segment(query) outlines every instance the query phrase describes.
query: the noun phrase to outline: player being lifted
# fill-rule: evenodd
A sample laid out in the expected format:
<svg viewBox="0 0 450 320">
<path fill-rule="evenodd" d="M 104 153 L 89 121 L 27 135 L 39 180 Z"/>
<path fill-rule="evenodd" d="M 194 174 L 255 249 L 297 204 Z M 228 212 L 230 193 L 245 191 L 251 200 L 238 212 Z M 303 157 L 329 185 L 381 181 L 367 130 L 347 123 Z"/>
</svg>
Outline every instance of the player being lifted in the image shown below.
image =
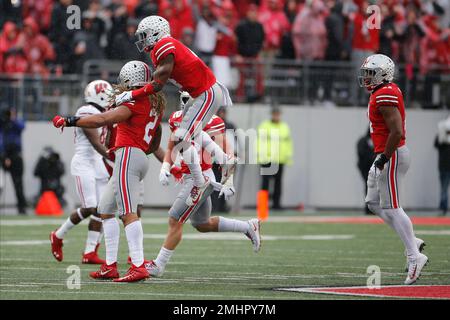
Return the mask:
<svg viewBox="0 0 450 320">
<path fill-rule="evenodd" d="M 361 66 L 359 79 L 360 85 L 371 92 L 368 107 L 368 113 L 371 136 L 377 156 L 370 170 L 367 183 L 368 189 L 365 201 L 371 211 L 381 217 L 400 237 L 406 249 L 408 272 L 405 284 L 414 284 L 419 277 L 423 267 L 427 264 L 428 258 L 420 252 L 424 245 L 423 240 L 416 238 L 414 234 L 412 222 L 403 209 L 401 203 L 403 192 L 403 181 L 410 164 L 410 153 L 405 143 L 406 139 L 405 124 L 405 110 L 402 92 L 393 81 L 395 68 L 393 61 L 385 55 L 377 54 L 368 57 Z"/>
<path fill-rule="evenodd" d="M 144 178 L 148 169 L 149 163 L 145 152 L 149 149 L 158 130 L 165 107 L 165 100 L 163 94 L 159 93 L 155 95 L 138 97 L 128 103 L 124 103 L 111 110 L 101 114 L 84 117 L 66 117 L 56 116 L 53 120 L 55 127 L 74 126 L 88 128 L 95 128 L 118 123 L 114 149 L 115 155 L 115 162 L 112 176 L 100 200 L 98 211 L 102 219 L 104 232 L 106 252 L 106 261 L 97 272 L 91 272 L 90 277 L 97 279 L 112 279 L 116 282 L 132 282 L 146 279 L 149 275 L 144 265 L 143 240 L 143 231 L 141 222 L 137 214 L 140 190 L 140 183 Z M 119 75 L 120 86 L 117 90 L 130 90 L 144 86 L 149 80 L 151 75 L 149 67 L 145 63 L 138 61 L 130 61 L 123 66 Z M 132 264 L 125 276 L 120 278 L 117 268 L 117 258 L 120 234 L 118 220 L 114 217 L 117 213 L 123 222 Z"/>
<path fill-rule="evenodd" d="M 219 196 L 224 196 L 226 200 L 235 194 L 231 176 L 223 186 L 215 182 L 215 177 L 212 170 L 211 157 L 220 163 L 227 157 L 224 150 L 232 154 L 232 150 L 227 145 L 225 135 L 225 125 L 222 119 L 214 115 L 195 140 L 196 149 L 202 159 L 201 166 L 203 174 L 210 179 L 211 184 L 204 193 L 201 200 L 195 206 L 188 206 L 185 202 L 193 183 L 193 179 L 188 167 L 181 158 L 181 167 L 172 166 L 178 154 L 173 139 L 169 139 L 168 146 L 160 174 L 161 185 L 168 186 L 171 172 L 181 181 L 182 188 L 169 211 L 169 229 L 163 245 L 156 259 L 145 264 L 151 276 L 158 277 L 163 275 L 165 268 L 175 249 L 181 241 L 184 223 L 189 219 L 194 228 L 201 232 L 236 232 L 244 234 L 252 241 L 254 251 L 258 252 L 261 244 L 260 231 L 260 225 L 258 219 L 252 219 L 247 221 L 225 218 L 220 216 L 210 217 L 212 207 L 210 195 L 213 187 L 221 191 Z M 169 119 L 169 126 L 173 134 L 182 122 L 183 110 L 189 105 L 190 95 L 186 92 L 181 92 L 180 101 L 181 110 L 174 112 Z"/>
<path fill-rule="evenodd" d="M 190 142 L 194 136 L 198 134 L 216 112 L 220 106 L 231 106 L 232 102 L 227 89 L 217 81 L 212 71 L 206 66 L 204 62 L 182 43 L 171 37 L 169 22 L 163 18 L 155 15 L 144 18 L 139 24 L 135 35 L 140 39 L 136 43 L 139 51 L 149 52 L 153 64 L 156 68 L 150 83 L 137 90 L 124 92 L 116 97 L 115 103 L 118 105 L 131 100 L 160 92 L 168 80 L 189 93 L 194 100 L 190 107 L 184 110 L 181 124 L 174 134 L 175 143 L 180 145 L 183 158 L 193 160 L 187 162 L 193 179 L 192 187 L 186 200 L 186 204 L 191 206 L 196 204 L 209 184 L 209 179 L 203 176 L 200 165 L 200 160 L 195 149 Z M 222 183 L 224 183 L 233 172 L 236 161 L 234 157 L 222 164 Z"/>
<path fill-rule="evenodd" d="M 105 262 L 97 256 L 97 252 L 102 236 L 102 223 L 97 211 L 98 202 L 103 191 L 108 182 L 109 176 L 102 157 L 109 158 L 105 145 L 106 127 L 98 128 L 75 128 L 74 133 L 75 153 L 71 162 L 71 174 L 74 176 L 76 184 L 76 190 L 82 206 L 76 210 L 59 228 L 50 234 L 51 248 L 52 253 L 56 260 L 63 261 L 63 253 L 62 249 L 64 237 L 68 231 L 85 219 L 90 217 L 90 221 L 88 227 L 88 234 L 85 249 L 82 258 L 82 263 L 94 264 L 101 264 Z M 112 87 L 108 82 L 101 80 L 96 80 L 89 83 L 85 89 L 84 95 L 86 104 L 80 107 L 76 113 L 76 117 L 84 117 L 90 115 L 95 115 L 103 113 L 108 105 L 109 96 L 112 92 Z"/>
</svg>

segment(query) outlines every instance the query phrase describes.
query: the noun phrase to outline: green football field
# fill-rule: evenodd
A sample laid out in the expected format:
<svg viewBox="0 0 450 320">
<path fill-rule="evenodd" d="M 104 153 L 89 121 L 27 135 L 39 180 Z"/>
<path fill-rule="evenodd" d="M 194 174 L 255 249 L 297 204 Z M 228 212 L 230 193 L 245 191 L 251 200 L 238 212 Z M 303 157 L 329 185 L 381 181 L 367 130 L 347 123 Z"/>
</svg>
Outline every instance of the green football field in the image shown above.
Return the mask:
<svg viewBox="0 0 450 320">
<path fill-rule="evenodd" d="M 74 228 L 66 237 L 64 248 L 64 262 L 58 262 L 51 256 L 48 234 L 62 222 L 64 218 L 49 218 L 0 216 L 0 299 L 189 299 L 193 300 L 210 299 L 228 300 L 237 299 L 355 299 L 359 297 L 279 291 L 273 289 L 291 287 L 365 286 L 368 278 L 367 267 L 375 265 L 381 269 L 381 285 L 402 285 L 406 275 L 403 271 L 405 261 L 402 244 L 391 229 L 385 225 L 369 223 L 327 223 L 314 221 L 318 214 L 300 214 L 287 212 L 284 216 L 274 215 L 262 225 L 262 248 L 260 254 L 253 253 L 251 243 L 243 235 L 230 233 L 200 234 L 187 224 L 185 228 L 185 237 L 172 258 L 162 279 L 153 278 L 144 282 L 128 284 L 94 281 L 88 277 L 88 273 L 97 269 L 96 265 L 81 265 L 80 261 L 87 229 L 86 222 Z M 427 244 L 425 251 L 431 262 L 425 269 L 417 285 L 450 285 L 450 225 L 416 225 L 417 236 L 423 238 Z M 148 260 L 154 258 L 158 252 L 166 232 L 166 217 L 162 211 L 145 210 L 143 222 L 145 255 Z M 74 265 L 81 268 L 81 280 L 80 289 L 67 288 L 68 268 Z M 122 227 L 119 260 L 120 274 L 126 272 L 127 244 Z M 100 256 L 104 258 L 104 245 L 100 250 Z M 353 218 L 357 215 L 339 213 Z M 241 218 L 249 218 L 251 211 Z"/>
</svg>

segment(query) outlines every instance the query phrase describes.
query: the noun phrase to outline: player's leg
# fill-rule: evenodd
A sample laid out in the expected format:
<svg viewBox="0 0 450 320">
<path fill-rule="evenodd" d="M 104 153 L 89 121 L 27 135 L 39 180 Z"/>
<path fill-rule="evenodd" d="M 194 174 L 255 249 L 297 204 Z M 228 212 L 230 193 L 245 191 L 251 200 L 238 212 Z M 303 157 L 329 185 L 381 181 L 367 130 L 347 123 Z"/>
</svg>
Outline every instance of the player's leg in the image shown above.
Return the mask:
<svg viewBox="0 0 450 320">
<path fill-rule="evenodd" d="M 76 190 L 81 203 L 81 207 L 74 211 L 61 226 L 50 234 L 50 238 L 53 256 L 59 261 L 63 261 L 63 253 L 62 249 L 64 236 L 75 226 L 79 224 L 83 220 L 96 213 L 97 202 L 95 190 L 95 178 L 90 175 L 84 175 L 82 176 L 75 176 Z"/>
<path fill-rule="evenodd" d="M 428 261 L 427 257 L 421 253 L 418 247 L 418 239 L 415 237 L 412 222 L 403 209 L 400 202 L 403 191 L 403 181 L 410 164 L 410 155 L 407 147 L 403 146 L 394 153 L 382 172 L 378 181 L 378 188 L 380 192 L 380 202 L 383 213 L 392 221 L 392 226 L 397 233 L 404 244 L 406 250 L 408 262 L 408 275 L 405 284 L 413 284 L 418 278 L 422 269 Z"/>
<path fill-rule="evenodd" d="M 136 148 L 125 147 L 116 151 L 116 164 L 113 174 L 115 178 L 115 192 L 118 211 L 123 223 L 128 244 L 129 254 L 132 264 L 126 275 L 121 278 L 114 280 L 118 282 L 132 282 L 142 280 L 150 276 L 144 266 L 143 237 L 143 230 L 141 222 L 137 214 L 137 210 L 140 194 L 140 181 L 144 178 L 149 166 L 147 158 L 144 152 Z"/>
<path fill-rule="evenodd" d="M 137 212 L 136 212 L 139 219 L 141 218 L 143 208 L 144 200 L 144 180 L 140 181 L 139 192 L 139 199 L 137 207 Z M 131 258 L 132 257 L 128 256 L 127 261 L 128 264 L 132 264 Z M 144 263 L 147 262 L 144 258 Z"/>
<path fill-rule="evenodd" d="M 82 263 L 89 264 L 102 264 L 106 261 L 99 258 L 97 252 L 103 237 L 103 233 L 102 220 L 96 209 L 96 212 L 91 215 L 88 227 L 88 233 L 84 253 L 82 259 Z M 109 179 L 95 179 L 95 188 L 96 198 L 98 202 L 107 185 Z"/>
<path fill-rule="evenodd" d="M 186 200 L 193 185 L 193 179 L 191 175 L 188 175 L 183 177 L 183 187 L 178 194 L 177 197 L 169 211 L 168 230 L 165 240 L 156 258 L 145 265 L 151 276 L 155 277 L 159 277 L 163 275 L 166 266 L 174 252 L 177 245 L 181 242 L 182 236 L 183 225 L 196 210 L 202 205 L 201 201 L 191 207 L 186 204 Z M 209 195 L 207 193 L 203 196 Z M 210 191 L 212 193 L 212 187 Z"/>
<path fill-rule="evenodd" d="M 217 83 L 196 98 L 194 100 L 191 106 L 186 110 L 180 127 L 176 130 L 174 135 L 177 140 L 175 143 L 180 144 L 179 149 L 189 168 L 192 175 L 194 184 L 190 194 L 187 200 L 187 205 L 192 205 L 196 203 L 208 185 L 207 179 L 203 177 L 200 165 L 200 159 L 196 149 L 191 143 L 194 137 L 200 133 L 203 128 L 217 111 L 224 102 L 225 96 L 222 88 Z"/>
<path fill-rule="evenodd" d="M 117 258 L 119 245 L 120 231 L 119 223 L 115 216 L 117 212 L 117 205 L 114 192 L 115 179 L 113 175 L 109 181 L 104 190 L 100 198 L 98 209 L 98 213 L 101 215 L 105 242 L 106 260 L 97 272 L 91 272 L 90 276 L 95 279 L 112 279 L 119 278 L 119 274 L 117 268 Z"/>
</svg>

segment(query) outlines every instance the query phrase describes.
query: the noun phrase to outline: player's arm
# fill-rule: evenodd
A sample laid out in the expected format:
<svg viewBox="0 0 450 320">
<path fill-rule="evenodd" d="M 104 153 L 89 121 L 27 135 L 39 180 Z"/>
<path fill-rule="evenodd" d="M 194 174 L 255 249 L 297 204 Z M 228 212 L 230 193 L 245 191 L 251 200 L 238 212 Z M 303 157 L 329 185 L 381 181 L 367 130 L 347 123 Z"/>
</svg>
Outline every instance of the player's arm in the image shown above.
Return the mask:
<svg viewBox="0 0 450 320">
<path fill-rule="evenodd" d="M 222 133 L 214 136 L 214 142 L 222 148 L 222 149 L 227 155 L 231 157 L 234 156 L 234 151 L 231 145 L 232 144 L 229 144 L 227 139 L 225 133 Z"/>
<path fill-rule="evenodd" d="M 118 107 L 106 112 L 99 114 L 92 115 L 81 118 L 77 116 L 63 117 L 58 115 L 53 118 L 53 122 L 54 126 L 58 128 L 67 127 L 72 127 L 74 126 L 84 128 L 99 128 L 104 126 L 122 122 L 126 120 L 131 117 L 132 113 L 128 107 L 122 105 Z"/>
<path fill-rule="evenodd" d="M 401 115 L 398 108 L 390 106 L 380 106 L 379 110 L 382 115 L 389 130 L 389 135 L 387 140 L 385 149 L 383 153 L 388 161 L 396 150 L 399 143 L 403 135 L 403 131 L 402 120 Z"/>
<path fill-rule="evenodd" d="M 174 54 L 168 54 L 165 58 L 160 61 L 154 73 L 153 74 L 153 78 L 151 82 L 141 88 L 132 91 L 131 95 L 132 99 L 138 98 L 143 96 L 147 96 L 155 93 L 161 91 L 164 86 L 170 78 L 174 65 Z"/>
<path fill-rule="evenodd" d="M 166 162 L 171 166 L 172 166 L 174 162 L 173 159 L 172 154 L 175 144 L 173 140 L 174 139 L 169 139 L 166 152 L 165 153 L 163 160 L 163 163 L 167 163 Z M 176 155 L 173 156 L 176 157 Z"/>
<path fill-rule="evenodd" d="M 96 151 L 104 157 L 109 159 L 109 156 L 107 152 L 107 148 L 102 144 L 100 140 L 100 136 L 97 129 L 89 129 L 85 128 L 83 129 L 82 129 L 85 135 L 89 141 Z"/>
</svg>

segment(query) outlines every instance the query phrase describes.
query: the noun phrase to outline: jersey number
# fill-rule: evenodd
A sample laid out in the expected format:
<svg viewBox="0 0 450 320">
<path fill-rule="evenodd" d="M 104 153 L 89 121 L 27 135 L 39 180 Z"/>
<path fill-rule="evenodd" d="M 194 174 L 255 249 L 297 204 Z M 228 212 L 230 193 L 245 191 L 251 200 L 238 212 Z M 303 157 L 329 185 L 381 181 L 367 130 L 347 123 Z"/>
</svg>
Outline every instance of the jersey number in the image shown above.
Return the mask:
<svg viewBox="0 0 450 320">
<path fill-rule="evenodd" d="M 149 146 L 153 138 L 154 130 L 159 117 L 157 116 L 152 112 L 153 110 L 150 113 L 150 117 L 153 118 L 150 122 L 148 122 L 145 128 L 144 140 Z"/>
</svg>

